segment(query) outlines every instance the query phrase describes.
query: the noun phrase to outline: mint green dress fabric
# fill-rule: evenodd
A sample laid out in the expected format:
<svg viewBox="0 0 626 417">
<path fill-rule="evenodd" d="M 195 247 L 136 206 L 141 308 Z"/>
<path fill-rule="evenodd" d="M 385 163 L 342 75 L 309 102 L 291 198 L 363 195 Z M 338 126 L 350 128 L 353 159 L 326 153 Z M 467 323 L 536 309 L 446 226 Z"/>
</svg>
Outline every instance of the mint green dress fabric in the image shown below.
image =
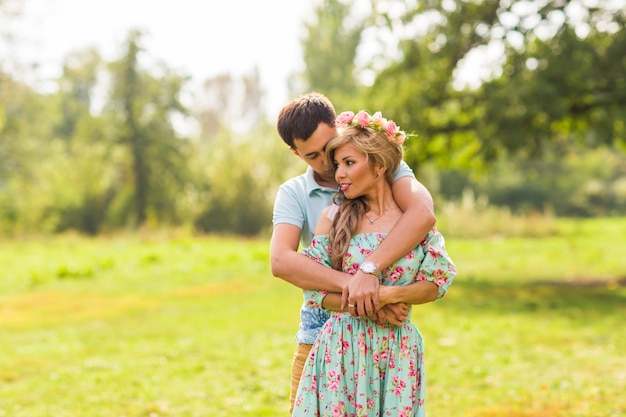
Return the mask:
<svg viewBox="0 0 626 417">
<path fill-rule="evenodd" d="M 388 324 L 383 326 L 367 318 L 352 317 L 348 312 L 333 312 L 315 342 L 305 364 L 295 402 L 293 416 L 327 416 L 338 417 L 369 416 L 391 416 L 396 417 L 425 416 L 424 405 L 425 392 L 424 353 L 424 343 L 416 326 L 409 321 L 398 327 Z M 434 228 L 420 245 L 394 264 L 382 271 L 381 285 L 407 285 L 420 280 L 430 280 L 439 286 L 438 298 L 443 297 L 456 275 L 456 267 L 446 252 L 444 237 Z M 353 274 L 372 251 L 380 245 L 386 234 L 382 233 L 367 233 L 353 236 L 343 263 L 343 271 Z M 330 267 L 328 234 L 314 237 L 312 244 L 305 252 L 310 258 Z M 305 302 L 309 307 L 320 308 L 325 291 L 305 291 Z"/>
</svg>

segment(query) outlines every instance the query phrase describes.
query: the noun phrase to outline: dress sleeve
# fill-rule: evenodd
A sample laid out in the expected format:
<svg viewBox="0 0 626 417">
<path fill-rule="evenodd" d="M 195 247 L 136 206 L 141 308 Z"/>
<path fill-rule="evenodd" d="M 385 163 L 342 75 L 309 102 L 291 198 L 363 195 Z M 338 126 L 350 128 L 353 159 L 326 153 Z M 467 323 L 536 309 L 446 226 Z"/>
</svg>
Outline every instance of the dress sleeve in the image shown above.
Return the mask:
<svg viewBox="0 0 626 417">
<path fill-rule="evenodd" d="M 303 250 L 302 253 L 319 263 L 327 267 L 331 268 L 331 265 L 329 253 L 329 244 L 328 235 L 323 235 L 321 236 L 315 236 L 312 241 L 311 245 Z M 304 300 L 307 306 L 311 308 L 322 308 L 322 302 L 324 298 L 328 293 L 328 291 L 316 290 L 304 290 Z"/>
<path fill-rule="evenodd" d="M 449 286 L 450 286 L 457 274 L 456 267 L 446 250 L 444 237 L 435 227 L 420 244 L 421 249 L 424 253 L 424 257 L 420 265 L 416 278 L 416 280 L 427 280 L 436 284 L 439 289 L 437 299 L 442 298 L 446 293 Z"/>
</svg>

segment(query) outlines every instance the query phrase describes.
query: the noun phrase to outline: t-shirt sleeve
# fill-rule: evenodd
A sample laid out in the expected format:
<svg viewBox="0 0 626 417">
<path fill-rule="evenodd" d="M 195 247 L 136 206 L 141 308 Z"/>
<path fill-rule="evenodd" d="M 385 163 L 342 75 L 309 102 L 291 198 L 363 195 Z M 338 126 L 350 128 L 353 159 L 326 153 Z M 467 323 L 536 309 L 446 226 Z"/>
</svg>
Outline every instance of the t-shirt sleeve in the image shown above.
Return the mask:
<svg viewBox="0 0 626 417">
<path fill-rule="evenodd" d="M 401 161 L 400 165 L 394 176 L 394 181 L 402 177 L 408 176 L 414 178 L 416 178 L 414 173 L 413 171 L 408 165 L 405 161 Z"/>
<path fill-rule="evenodd" d="M 302 229 L 305 221 L 306 209 L 302 206 L 294 188 L 287 183 L 286 183 L 280 186 L 275 199 L 273 211 L 273 225 L 285 223 L 294 225 Z"/>
<path fill-rule="evenodd" d="M 439 289 L 437 299 L 442 298 L 446 293 L 457 274 L 456 267 L 454 263 L 448 254 L 445 245 L 445 240 L 442 234 L 434 228 L 419 245 L 424 254 L 424 256 L 417 274 L 414 280 L 427 280 L 436 284 Z"/>
</svg>

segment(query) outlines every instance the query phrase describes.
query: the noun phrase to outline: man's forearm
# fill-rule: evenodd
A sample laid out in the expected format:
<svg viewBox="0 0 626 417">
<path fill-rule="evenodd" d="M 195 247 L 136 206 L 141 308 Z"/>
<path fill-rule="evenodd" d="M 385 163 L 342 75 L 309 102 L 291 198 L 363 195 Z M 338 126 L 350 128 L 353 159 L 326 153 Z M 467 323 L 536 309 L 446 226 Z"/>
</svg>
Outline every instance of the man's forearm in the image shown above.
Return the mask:
<svg viewBox="0 0 626 417">
<path fill-rule="evenodd" d="M 395 199 L 403 213 L 386 238 L 377 249 L 368 256 L 368 260 L 373 262 L 382 270 L 404 256 L 421 242 L 436 223 L 436 218 L 434 214 L 434 207 L 431 195 L 425 187 L 414 179 L 403 178 L 394 183 L 393 193 Z"/>
<path fill-rule="evenodd" d="M 304 290 L 322 290 L 334 292 L 340 292 L 349 278 L 348 274 L 327 267 L 298 252 L 292 252 L 281 255 L 280 261 L 274 261 L 272 271 L 274 276 L 278 277 Z"/>
<path fill-rule="evenodd" d="M 435 217 L 423 218 L 420 222 L 415 221 L 415 215 L 410 210 L 402 216 L 377 249 L 368 256 L 368 260 L 373 262 L 382 270 L 404 256 L 417 246 L 425 237 L 435 224 Z"/>
</svg>

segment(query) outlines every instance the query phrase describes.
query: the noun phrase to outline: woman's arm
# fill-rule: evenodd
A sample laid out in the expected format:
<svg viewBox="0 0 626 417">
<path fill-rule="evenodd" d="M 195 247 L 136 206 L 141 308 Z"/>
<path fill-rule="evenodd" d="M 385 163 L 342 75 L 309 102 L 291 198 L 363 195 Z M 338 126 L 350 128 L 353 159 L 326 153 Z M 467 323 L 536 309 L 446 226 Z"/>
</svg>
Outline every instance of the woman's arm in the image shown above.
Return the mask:
<svg viewBox="0 0 626 417">
<path fill-rule="evenodd" d="M 379 290 L 379 294 L 381 306 L 390 304 L 403 303 L 413 305 L 423 304 L 434 301 L 437 299 L 439 288 L 434 282 L 425 280 L 423 281 L 418 281 L 405 286 L 381 286 Z"/>
<path fill-rule="evenodd" d="M 381 308 L 387 305 L 401 303 L 413 305 L 428 303 L 437 299 L 439 288 L 434 282 L 425 280 L 415 282 L 408 285 L 398 286 L 379 286 L 379 298 Z M 324 298 L 322 302 L 322 307 L 329 310 L 336 311 L 347 311 L 347 309 L 341 309 L 341 293 L 329 292 Z"/>
<path fill-rule="evenodd" d="M 408 318 L 408 305 L 414 305 L 427 303 L 436 300 L 438 293 L 438 286 L 434 283 L 430 281 L 420 281 L 404 286 L 379 286 L 379 297 L 381 308 L 377 318 L 378 323 L 388 322 L 397 326 L 402 324 Z M 347 307 L 342 310 L 341 293 L 329 292 L 322 295 L 317 294 L 321 299 L 321 303 L 317 303 L 323 308 L 333 311 L 348 311 Z"/>
</svg>

